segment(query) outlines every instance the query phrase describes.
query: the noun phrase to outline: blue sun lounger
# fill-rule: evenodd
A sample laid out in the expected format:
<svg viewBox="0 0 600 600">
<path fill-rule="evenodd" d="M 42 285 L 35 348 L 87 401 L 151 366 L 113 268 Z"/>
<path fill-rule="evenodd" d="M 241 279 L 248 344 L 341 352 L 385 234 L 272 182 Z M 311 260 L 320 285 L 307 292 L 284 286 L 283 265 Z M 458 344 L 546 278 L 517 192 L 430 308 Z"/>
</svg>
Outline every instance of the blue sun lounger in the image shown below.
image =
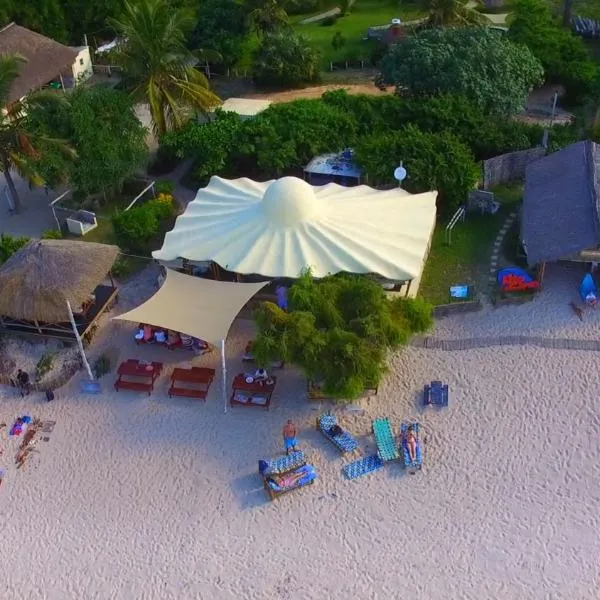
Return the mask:
<svg viewBox="0 0 600 600">
<path fill-rule="evenodd" d="M 420 436 L 419 437 L 420 426 L 418 422 L 411 423 L 402 423 L 401 428 L 402 440 L 401 445 L 404 467 L 411 470 L 413 473 L 422 468 L 422 452 Z M 409 427 L 412 427 L 416 438 L 416 442 L 415 461 L 411 460 L 410 452 L 406 443 L 406 437 Z"/>
<path fill-rule="evenodd" d="M 259 470 L 259 474 L 266 477 L 267 476 L 282 474 L 296 469 L 306 464 L 306 460 L 303 451 L 296 451 L 298 452 L 293 452 L 288 455 L 281 456 L 274 459 L 258 460 Z"/>
<path fill-rule="evenodd" d="M 389 418 L 377 419 L 373 420 L 372 425 L 374 435 L 377 447 L 377 452 L 380 459 L 385 462 L 397 459 L 400 457 L 393 434 L 391 424 Z"/>
<path fill-rule="evenodd" d="M 449 386 L 439 381 L 433 381 L 428 385 L 424 385 L 424 404 L 429 405 L 448 406 L 449 396 Z"/>
<path fill-rule="evenodd" d="M 331 433 L 331 430 L 338 425 L 336 417 L 331 414 L 323 414 L 317 418 L 317 429 L 343 453 L 347 453 L 352 452 L 357 449 L 358 444 L 354 437 L 348 432 L 340 429 L 341 432 Z"/>
</svg>

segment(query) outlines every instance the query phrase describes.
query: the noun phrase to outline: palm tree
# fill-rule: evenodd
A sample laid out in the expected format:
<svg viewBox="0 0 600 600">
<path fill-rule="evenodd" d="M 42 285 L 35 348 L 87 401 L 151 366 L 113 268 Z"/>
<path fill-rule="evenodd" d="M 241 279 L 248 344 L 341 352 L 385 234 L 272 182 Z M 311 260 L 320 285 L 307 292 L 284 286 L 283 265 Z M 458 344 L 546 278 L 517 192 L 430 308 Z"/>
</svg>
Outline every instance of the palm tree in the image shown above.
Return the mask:
<svg viewBox="0 0 600 600">
<path fill-rule="evenodd" d="M 428 13 L 427 23 L 430 27 L 461 26 L 486 25 L 490 23 L 489 19 L 484 15 L 476 10 L 467 6 L 465 1 L 461 0 L 422 0 L 423 7 Z"/>
<path fill-rule="evenodd" d="M 22 65 L 26 61 L 22 56 L 15 54 L 0 54 L 0 108 L 4 108 L 0 113 L 0 169 L 3 173 L 12 199 L 15 212 L 20 213 L 22 205 L 10 170 L 14 170 L 32 184 L 43 185 L 44 179 L 36 168 L 36 161 L 41 157 L 43 150 L 53 150 L 72 157 L 76 154 L 65 141 L 48 137 L 34 130 L 27 115 L 36 110 L 43 110 L 53 104 L 66 102 L 65 96 L 50 92 L 40 92 L 32 94 L 22 100 L 10 103 L 9 96 L 12 85 L 19 75 Z"/>
<path fill-rule="evenodd" d="M 248 18 L 251 28 L 259 35 L 272 33 L 289 25 L 289 19 L 286 11 L 278 0 L 250 0 L 248 3 L 249 13 Z"/>
<path fill-rule="evenodd" d="M 125 0 L 124 13 L 120 20 L 110 19 L 111 24 L 123 41 L 115 57 L 123 70 L 124 82 L 136 100 L 146 102 L 149 107 L 154 133 L 158 137 L 168 130 L 182 126 L 194 110 L 205 112 L 221 103 L 220 99 L 210 91 L 206 77 L 194 67 L 199 58 L 213 59 L 219 57 L 216 53 L 208 51 L 189 51 L 186 47 L 186 32 L 192 28 L 194 23 L 188 11 L 172 8 L 166 0 Z"/>
</svg>

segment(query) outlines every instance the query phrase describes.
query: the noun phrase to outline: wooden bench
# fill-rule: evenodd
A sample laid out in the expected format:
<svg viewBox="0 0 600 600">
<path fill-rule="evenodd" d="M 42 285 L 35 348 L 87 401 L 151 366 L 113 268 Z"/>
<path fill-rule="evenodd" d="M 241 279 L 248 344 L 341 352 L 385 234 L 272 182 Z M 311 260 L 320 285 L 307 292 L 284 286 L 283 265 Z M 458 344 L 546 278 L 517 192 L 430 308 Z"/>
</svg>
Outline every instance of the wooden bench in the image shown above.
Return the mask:
<svg viewBox="0 0 600 600">
<path fill-rule="evenodd" d="M 120 389 L 126 389 L 138 391 L 145 391 L 150 395 L 153 390 L 153 384 L 151 383 L 137 382 L 120 379 L 115 382 L 114 386 L 117 391 Z"/>
<path fill-rule="evenodd" d="M 193 367 L 189 369 L 175 368 L 171 376 L 171 385 L 168 392 L 169 397 L 176 396 L 196 398 L 205 401 L 209 390 L 215 375 L 215 370 L 208 368 Z M 179 384 L 183 383 L 198 387 L 184 387 Z"/>
<path fill-rule="evenodd" d="M 206 401 L 207 391 L 194 388 L 173 387 L 173 384 L 168 391 L 169 397 L 176 396 L 196 398 Z"/>
</svg>

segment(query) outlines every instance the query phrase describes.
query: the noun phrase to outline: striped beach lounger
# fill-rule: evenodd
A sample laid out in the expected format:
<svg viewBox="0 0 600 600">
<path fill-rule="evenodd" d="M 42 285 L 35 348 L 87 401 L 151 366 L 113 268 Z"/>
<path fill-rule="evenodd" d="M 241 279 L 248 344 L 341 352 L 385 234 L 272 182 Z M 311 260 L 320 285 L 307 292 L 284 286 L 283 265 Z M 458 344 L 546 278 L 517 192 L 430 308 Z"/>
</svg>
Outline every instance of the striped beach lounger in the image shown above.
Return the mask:
<svg viewBox="0 0 600 600">
<path fill-rule="evenodd" d="M 383 462 L 399 459 L 400 455 L 393 435 L 391 423 L 388 417 L 384 419 L 375 419 L 372 423 L 373 431 L 378 451 L 378 455 Z"/>
<path fill-rule="evenodd" d="M 357 449 L 358 444 L 354 437 L 347 431 L 342 431 L 333 435 L 329 432 L 337 425 L 337 420 L 335 416 L 330 414 L 325 414 L 317 417 L 317 427 L 329 441 L 330 441 L 343 453 L 347 453 L 352 452 Z"/>
<path fill-rule="evenodd" d="M 306 460 L 303 451 L 298 451 L 273 459 L 259 460 L 259 473 L 264 476 L 267 476 L 281 474 L 294 470 L 306 464 Z"/>
</svg>

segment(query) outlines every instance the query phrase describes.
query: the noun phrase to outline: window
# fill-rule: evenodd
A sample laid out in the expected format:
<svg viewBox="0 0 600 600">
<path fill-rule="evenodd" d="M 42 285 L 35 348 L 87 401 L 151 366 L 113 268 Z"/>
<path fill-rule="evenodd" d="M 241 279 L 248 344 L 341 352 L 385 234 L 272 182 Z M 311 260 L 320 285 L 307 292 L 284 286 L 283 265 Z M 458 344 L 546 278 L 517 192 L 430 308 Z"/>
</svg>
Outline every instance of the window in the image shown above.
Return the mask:
<svg viewBox="0 0 600 600">
<path fill-rule="evenodd" d="M 83 66 L 84 65 L 84 61 L 83 58 L 80 58 L 79 61 L 80 66 Z"/>
</svg>

